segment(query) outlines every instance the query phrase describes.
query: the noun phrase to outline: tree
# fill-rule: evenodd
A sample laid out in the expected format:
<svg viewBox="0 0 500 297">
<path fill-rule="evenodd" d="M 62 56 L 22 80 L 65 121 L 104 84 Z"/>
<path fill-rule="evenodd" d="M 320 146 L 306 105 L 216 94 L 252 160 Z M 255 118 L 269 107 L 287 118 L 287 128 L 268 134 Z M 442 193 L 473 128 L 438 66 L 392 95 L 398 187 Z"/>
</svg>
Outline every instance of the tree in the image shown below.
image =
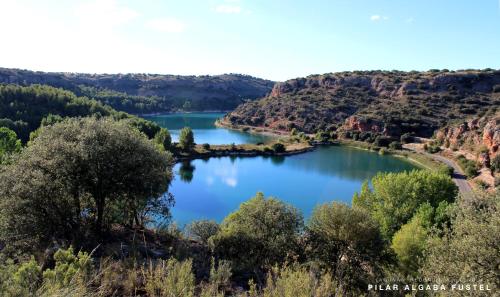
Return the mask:
<svg viewBox="0 0 500 297">
<path fill-rule="evenodd" d="M 460 200 L 455 208 L 450 227 L 445 230 L 444 234 L 434 234 L 429 241 L 426 256 L 426 260 L 421 271 L 423 276 L 430 279 L 438 279 L 445 284 L 468 283 L 478 283 L 489 286 L 492 290 L 500 288 L 500 272 L 499 268 L 500 262 L 499 252 L 500 248 L 500 194 L 496 193 L 485 197 L 477 197 L 473 202 Z M 488 296 L 493 291 L 474 292 L 472 296 Z M 449 296 L 454 292 L 450 291 L 449 293 L 443 292 L 443 296 Z"/>
<path fill-rule="evenodd" d="M 333 202 L 333 203 L 320 205 L 316 207 L 306 227 L 308 242 L 309 257 L 319 262 L 321 266 L 331 271 L 341 290 L 356 288 L 365 288 L 372 276 L 380 276 L 379 266 L 384 262 L 385 252 L 384 242 L 380 233 L 378 223 L 372 218 L 368 212 L 360 208 L 351 208 L 344 204 Z"/>
<path fill-rule="evenodd" d="M 183 107 L 182 107 L 184 111 L 187 111 L 191 110 L 192 106 L 190 101 L 188 100 L 186 100 L 183 105 Z"/>
<path fill-rule="evenodd" d="M 92 230 L 99 233 L 112 223 L 142 225 L 150 212 L 155 211 L 159 215 L 168 216 L 172 197 L 164 195 L 171 179 L 172 158 L 170 154 L 159 150 L 139 132 L 122 122 L 116 122 L 110 119 L 82 118 L 84 119 L 71 119 L 43 128 L 38 137 L 21 154 L 16 163 L 7 166 L 0 174 L 0 241 L 12 242 L 12 238 L 24 238 L 34 240 L 33 244 L 40 243 L 49 238 L 64 239 L 74 239 L 85 232 Z"/>
<path fill-rule="evenodd" d="M 9 154 L 16 153 L 21 151 L 21 142 L 17 137 L 16 133 L 10 129 L 5 127 L 0 127 L 0 164 L 2 164 Z"/>
<path fill-rule="evenodd" d="M 449 176 L 434 172 L 423 170 L 414 170 L 409 172 L 393 173 L 379 173 L 371 181 L 373 187 L 372 191 L 366 184 L 363 188 L 360 194 L 355 194 L 353 198 L 353 205 L 356 207 L 361 207 L 368 211 L 379 222 L 383 234 L 388 240 L 404 224 L 408 222 L 422 203 L 429 202 L 432 207 L 437 207 L 441 201 L 453 202 L 457 194 L 457 188 Z"/>
<path fill-rule="evenodd" d="M 185 127 L 180 131 L 179 140 L 179 144 L 182 150 L 191 150 L 194 146 L 194 136 L 191 128 L 189 127 Z"/>
<path fill-rule="evenodd" d="M 191 223 L 186 227 L 186 231 L 188 235 L 204 243 L 208 243 L 208 239 L 219 232 L 220 228 L 219 224 L 212 220 L 201 220 L 199 221 L 195 221 Z"/>
<path fill-rule="evenodd" d="M 286 151 L 286 146 L 285 148 L 284 144 L 280 143 L 274 143 L 272 146 L 273 151 L 276 153 L 282 153 Z"/>
<path fill-rule="evenodd" d="M 167 150 L 170 148 L 171 144 L 171 136 L 169 132 L 166 128 L 161 128 L 155 135 L 154 139 L 155 143 L 156 143 L 162 147 L 163 149 Z"/>
<path fill-rule="evenodd" d="M 303 217 L 297 209 L 271 197 L 266 199 L 262 193 L 257 193 L 257 195 L 248 201 L 241 204 L 239 209 L 226 217 L 221 225 L 221 231 L 211 238 L 211 245 L 218 256 L 233 261 L 235 271 L 253 271 L 259 276 L 258 270 L 272 265 L 282 263 L 287 257 L 297 252 L 299 232 L 303 229 Z"/>
</svg>

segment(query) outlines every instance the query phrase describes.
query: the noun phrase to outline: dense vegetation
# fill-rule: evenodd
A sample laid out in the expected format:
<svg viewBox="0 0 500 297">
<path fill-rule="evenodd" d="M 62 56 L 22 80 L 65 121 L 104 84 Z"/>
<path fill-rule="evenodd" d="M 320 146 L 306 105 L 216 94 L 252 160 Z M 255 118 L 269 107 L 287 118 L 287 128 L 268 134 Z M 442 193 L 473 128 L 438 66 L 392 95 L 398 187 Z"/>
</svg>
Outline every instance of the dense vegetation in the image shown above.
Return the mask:
<svg viewBox="0 0 500 297">
<path fill-rule="evenodd" d="M 108 106 L 106 106 L 97 101 L 89 99 L 85 97 L 78 97 L 71 92 L 43 85 L 33 85 L 25 87 L 16 85 L 0 85 L 0 127 L 6 127 L 14 131 L 23 142 L 28 142 L 30 133 L 37 129 L 41 124 L 47 124 L 63 117 L 110 116 L 116 119 L 123 120 L 138 128 L 151 138 L 161 129 L 157 124 L 129 115 L 123 112 L 119 112 Z"/>
<path fill-rule="evenodd" d="M 92 98 L 104 104 L 109 105 L 118 110 L 134 113 L 151 113 L 180 110 L 231 110 L 243 102 L 265 96 L 271 89 L 274 82 L 249 76 L 236 74 L 228 74 L 213 76 L 189 76 L 146 74 L 92 74 L 70 73 L 52 73 L 36 72 L 25 70 L 0 68 L 0 83 L 25 85 L 36 84 L 43 84 L 71 91 L 77 95 Z"/>
<path fill-rule="evenodd" d="M 226 120 L 229 124 L 268 127 L 273 129 L 289 131 L 294 128 L 305 133 L 315 133 L 320 130 L 329 131 L 368 133 L 397 137 L 406 133 L 428 137 L 437 129 L 453 121 L 459 121 L 471 116 L 481 116 L 495 111 L 500 105 L 500 94 L 497 89 L 500 84 L 500 71 L 486 70 L 443 71 L 433 70 L 427 72 L 375 71 L 364 71 L 332 73 L 321 75 L 312 75 L 305 78 L 299 78 L 276 84 L 270 95 L 258 101 L 249 102 L 241 105 L 227 116 Z M 361 138 L 368 138 L 373 142 L 376 136 L 365 135 Z"/>
</svg>

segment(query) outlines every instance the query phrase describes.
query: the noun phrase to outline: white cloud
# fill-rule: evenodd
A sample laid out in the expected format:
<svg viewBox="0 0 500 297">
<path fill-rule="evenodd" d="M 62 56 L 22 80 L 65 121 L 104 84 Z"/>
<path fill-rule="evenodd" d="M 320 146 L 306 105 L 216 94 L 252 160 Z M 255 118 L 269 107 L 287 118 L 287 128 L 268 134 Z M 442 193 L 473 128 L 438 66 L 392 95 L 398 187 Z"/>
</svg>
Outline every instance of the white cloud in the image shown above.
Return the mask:
<svg viewBox="0 0 500 297">
<path fill-rule="evenodd" d="M 222 180 L 229 186 L 232 187 L 236 187 L 237 183 L 237 180 L 234 178 L 226 178 Z"/>
<path fill-rule="evenodd" d="M 370 18 L 371 21 L 375 21 L 376 23 L 376 21 L 387 20 L 390 18 L 386 16 L 376 15 L 372 15 Z"/>
<path fill-rule="evenodd" d="M 154 19 L 147 22 L 146 23 L 146 27 L 156 31 L 168 33 L 179 33 L 184 31 L 185 29 L 185 24 L 178 20 L 173 18 L 160 18 L 158 19 Z"/>
<path fill-rule="evenodd" d="M 242 10 L 240 6 L 236 5 L 228 5 L 222 4 L 224 5 L 218 5 L 215 9 L 215 11 L 219 13 L 234 14 L 239 14 Z"/>
</svg>

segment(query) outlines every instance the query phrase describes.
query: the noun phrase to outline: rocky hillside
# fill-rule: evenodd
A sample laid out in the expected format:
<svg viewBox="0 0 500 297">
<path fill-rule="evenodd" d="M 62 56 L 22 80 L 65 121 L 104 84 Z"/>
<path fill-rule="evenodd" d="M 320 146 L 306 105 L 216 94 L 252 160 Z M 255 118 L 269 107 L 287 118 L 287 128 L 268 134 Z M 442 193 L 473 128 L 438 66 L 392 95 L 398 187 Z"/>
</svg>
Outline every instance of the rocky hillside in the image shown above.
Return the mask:
<svg viewBox="0 0 500 297">
<path fill-rule="evenodd" d="M 489 167 L 491 160 L 500 154 L 500 111 L 495 114 L 488 114 L 479 118 L 475 118 L 456 124 L 448 126 L 439 130 L 436 134 L 437 140 L 446 147 L 448 147 L 453 150 L 460 150 L 472 153 L 485 167 Z"/>
<path fill-rule="evenodd" d="M 93 74 L 71 73 L 56 73 L 36 72 L 25 70 L 0 68 L 0 83 L 25 85 L 36 84 L 43 84 L 65 89 L 73 92 L 77 95 L 91 97 L 120 110 L 136 113 L 147 113 L 169 111 L 180 109 L 197 110 L 229 110 L 246 101 L 262 97 L 268 94 L 272 89 L 274 82 L 245 75 L 233 74 L 228 74 L 213 76 L 188 76 L 145 74 Z"/>
<path fill-rule="evenodd" d="M 293 128 L 308 133 L 313 133 L 319 130 L 335 131 L 339 133 L 356 132 L 363 132 L 395 137 L 408 133 L 424 137 L 432 136 L 436 130 L 452 123 L 456 123 L 472 117 L 481 117 L 487 113 L 494 114 L 500 107 L 500 71 L 487 69 L 481 70 L 447 71 L 431 70 L 427 72 L 374 71 L 330 73 L 299 78 L 276 84 L 269 95 L 259 100 L 243 104 L 225 117 L 224 122 L 230 125 L 247 125 L 287 131 Z"/>
</svg>

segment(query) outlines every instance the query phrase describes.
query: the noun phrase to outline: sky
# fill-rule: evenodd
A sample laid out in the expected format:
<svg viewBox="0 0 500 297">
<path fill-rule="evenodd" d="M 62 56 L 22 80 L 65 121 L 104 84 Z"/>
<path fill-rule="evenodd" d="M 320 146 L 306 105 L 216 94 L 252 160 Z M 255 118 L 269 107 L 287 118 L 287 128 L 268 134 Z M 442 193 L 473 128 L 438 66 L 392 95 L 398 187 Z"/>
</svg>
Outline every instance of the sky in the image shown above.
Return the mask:
<svg viewBox="0 0 500 297">
<path fill-rule="evenodd" d="M 500 0 L 311 0 L 305 1 L 277 0 L 73 0 L 0 0 L 0 67 L 18 68 L 41 71 L 100 73 L 149 73 L 191 75 L 210 75 L 226 73 L 241 73 L 278 81 L 315 74 L 355 70 L 409 70 L 487 68 L 500 68 Z"/>
</svg>

